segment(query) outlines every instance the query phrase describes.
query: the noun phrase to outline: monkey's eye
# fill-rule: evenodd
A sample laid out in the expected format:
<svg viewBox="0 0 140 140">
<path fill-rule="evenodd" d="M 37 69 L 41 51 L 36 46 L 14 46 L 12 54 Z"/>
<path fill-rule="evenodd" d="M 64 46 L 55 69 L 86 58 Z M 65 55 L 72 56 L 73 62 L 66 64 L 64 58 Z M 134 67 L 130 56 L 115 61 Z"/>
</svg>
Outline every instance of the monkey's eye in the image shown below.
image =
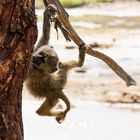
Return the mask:
<svg viewBox="0 0 140 140">
<path fill-rule="evenodd" d="M 44 52 L 43 51 L 38 54 L 48 60 L 49 56 L 50 55 L 48 55 Z"/>
<path fill-rule="evenodd" d="M 43 57 L 44 56 L 45 56 L 44 52 L 42 51 L 38 54 Z"/>
<path fill-rule="evenodd" d="M 48 62 L 49 64 L 53 64 L 55 61 L 57 64 L 58 58 L 53 56 L 49 56 L 48 58 Z"/>
</svg>

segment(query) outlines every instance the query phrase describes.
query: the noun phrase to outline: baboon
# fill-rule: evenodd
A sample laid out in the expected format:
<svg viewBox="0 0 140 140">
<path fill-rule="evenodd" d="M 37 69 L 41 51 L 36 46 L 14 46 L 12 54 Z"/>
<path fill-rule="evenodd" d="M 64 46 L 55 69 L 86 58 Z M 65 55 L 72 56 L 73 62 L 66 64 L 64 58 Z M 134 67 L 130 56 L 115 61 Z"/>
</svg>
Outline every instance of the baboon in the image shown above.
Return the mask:
<svg viewBox="0 0 140 140">
<path fill-rule="evenodd" d="M 65 119 L 67 113 L 70 109 L 70 102 L 68 98 L 64 95 L 63 90 L 64 87 L 67 81 L 67 74 L 69 70 L 75 67 L 80 66 L 81 66 L 84 58 L 82 46 L 79 50 L 79 59 L 78 61 L 70 60 L 72 61 L 60 62 L 57 54 L 54 50 L 50 45 L 46 45 L 48 42 L 50 29 L 43 26 L 43 35 L 32 56 L 31 63 L 30 61 L 29 71 L 26 78 L 25 83 L 31 94 L 38 98 L 45 98 L 44 102 L 36 112 L 40 115 L 43 116 L 52 116 L 56 117 L 57 122 L 60 123 Z M 50 28 L 50 24 L 48 10 L 49 8 L 47 7 L 44 13 L 44 25 Z M 63 100 L 64 101 L 66 105 L 66 109 L 65 110 L 58 108 L 54 110 L 53 110 L 57 103 L 58 103 L 59 99 Z M 47 31 L 47 36 L 44 36 L 44 32 L 46 34 Z"/>
<path fill-rule="evenodd" d="M 70 103 L 67 97 L 64 95 L 63 91 L 62 91 L 67 81 L 67 74 L 68 70 L 72 68 L 77 66 L 77 62 L 75 61 L 59 62 L 58 56 L 52 48 L 48 46 L 44 46 L 40 48 L 33 54 L 32 60 L 26 80 L 26 84 L 31 94 L 32 94 L 36 97 L 41 98 L 45 98 L 45 100 L 43 104 L 41 106 L 36 112 L 40 115 L 45 116 L 45 115 L 50 116 L 55 116 L 57 121 L 60 123 L 63 121 L 67 113 L 70 109 Z M 52 111 L 53 107 L 58 103 L 58 100 L 59 98 L 63 100 L 66 103 L 67 107 L 65 111 L 59 109 L 59 110 Z M 58 69 L 58 70 L 55 69 L 59 68 Z"/>
</svg>

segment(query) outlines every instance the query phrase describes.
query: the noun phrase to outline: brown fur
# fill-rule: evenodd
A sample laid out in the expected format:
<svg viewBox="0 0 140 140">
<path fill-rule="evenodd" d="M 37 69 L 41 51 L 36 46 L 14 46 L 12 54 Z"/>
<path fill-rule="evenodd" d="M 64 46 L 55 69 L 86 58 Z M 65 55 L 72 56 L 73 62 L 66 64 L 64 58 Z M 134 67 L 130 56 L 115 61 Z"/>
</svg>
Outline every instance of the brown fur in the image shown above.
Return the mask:
<svg viewBox="0 0 140 140">
<path fill-rule="evenodd" d="M 67 76 L 68 70 L 75 67 L 82 66 L 84 61 L 85 55 L 85 50 L 82 46 L 80 47 L 79 48 L 79 58 L 78 62 L 74 61 L 59 62 L 59 59 L 56 53 L 51 46 L 47 45 L 49 41 L 50 35 L 50 20 L 51 14 L 55 12 L 54 11 L 53 6 L 49 5 L 49 6 L 46 5 L 45 1 L 43 1 L 46 8 L 44 12 L 43 29 L 42 36 L 35 49 L 32 58 L 29 68 L 29 71 L 26 78 L 25 82 L 31 94 L 38 98 L 42 98 L 46 100 L 44 102 L 36 112 L 40 115 L 43 116 L 52 116 L 56 117 L 57 122 L 60 123 L 64 120 L 67 113 L 70 109 L 70 103 L 68 98 L 64 95 L 63 90 L 64 87 L 67 81 Z M 54 110 L 54 108 L 58 102 L 60 98 L 62 100 L 64 101 L 66 105 L 66 109 L 65 110 L 58 108 Z"/>
<path fill-rule="evenodd" d="M 72 68 L 77 66 L 77 65 L 76 61 L 59 62 L 59 61 L 58 57 L 55 51 L 49 46 L 44 46 L 40 48 L 33 54 L 33 56 L 30 65 L 29 71 L 26 80 L 26 84 L 31 94 L 39 98 L 45 98 L 45 101 L 37 111 L 38 114 L 44 116 L 55 116 L 57 121 L 60 123 L 63 121 L 67 113 L 70 109 L 70 103 L 67 97 L 64 95 L 63 91 L 62 91 L 67 81 L 67 74 L 68 70 Z M 67 107 L 64 111 L 59 109 L 55 109 L 55 111 L 52 111 L 53 107 L 58 103 L 58 99 L 62 99 L 65 103 Z M 56 70 L 56 69 L 58 65 L 58 70 Z"/>
</svg>

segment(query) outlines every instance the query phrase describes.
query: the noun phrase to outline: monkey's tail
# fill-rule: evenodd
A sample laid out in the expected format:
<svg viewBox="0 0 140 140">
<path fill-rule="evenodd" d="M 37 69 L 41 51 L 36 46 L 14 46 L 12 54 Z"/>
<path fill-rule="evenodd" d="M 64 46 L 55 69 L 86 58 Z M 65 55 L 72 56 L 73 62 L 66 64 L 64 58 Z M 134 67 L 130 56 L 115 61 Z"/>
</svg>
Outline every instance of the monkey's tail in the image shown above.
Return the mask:
<svg viewBox="0 0 140 140">
<path fill-rule="evenodd" d="M 131 76 L 124 71 L 126 70 L 122 70 L 124 69 L 118 65 L 113 59 L 102 53 L 98 51 L 93 50 L 90 46 L 88 46 L 86 52 L 88 54 L 95 57 L 100 59 L 104 61 L 118 76 L 125 81 L 127 86 L 136 85 L 135 79 L 134 81 Z"/>
</svg>

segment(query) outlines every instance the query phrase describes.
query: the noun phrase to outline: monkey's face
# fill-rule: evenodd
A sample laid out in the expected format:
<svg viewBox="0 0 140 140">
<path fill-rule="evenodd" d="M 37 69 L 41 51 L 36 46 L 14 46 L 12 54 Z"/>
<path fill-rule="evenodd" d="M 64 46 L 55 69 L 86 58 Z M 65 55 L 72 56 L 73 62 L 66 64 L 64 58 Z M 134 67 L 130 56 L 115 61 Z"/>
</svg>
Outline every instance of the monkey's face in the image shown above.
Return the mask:
<svg viewBox="0 0 140 140">
<path fill-rule="evenodd" d="M 49 73 L 54 72 L 57 70 L 57 66 L 59 61 L 58 55 L 56 53 L 53 49 L 54 48 L 52 48 L 48 46 L 44 46 L 40 48 L 33 54 L 32 61 L 33 66 L 34 66 L 39 69 L 44 71 L 51 72 Z"/>
</svg>

